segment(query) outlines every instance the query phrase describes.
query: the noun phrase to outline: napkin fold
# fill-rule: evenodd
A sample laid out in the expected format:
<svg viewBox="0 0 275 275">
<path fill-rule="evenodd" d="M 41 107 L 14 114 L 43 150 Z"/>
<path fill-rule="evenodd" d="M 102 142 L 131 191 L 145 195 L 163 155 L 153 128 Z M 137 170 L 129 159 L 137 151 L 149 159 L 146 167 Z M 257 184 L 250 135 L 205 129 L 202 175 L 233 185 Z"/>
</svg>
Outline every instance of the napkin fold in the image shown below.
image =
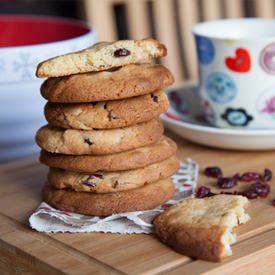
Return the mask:
<svg viewBox="0 0 275 275">
<path fill-rule="evenodd" d="M 43 201 L 29 219 L 30 226 L 34 229 L 40 232 L 52 233 L 61 232 L 69 232 L 73 233 L 80 232 L 105 232 L 126 234 L 137 233 L 144 233 L 148 234 L 152 233 L 153 229 L 152 223 L 155 217 L 172 205 L 181 201 L 184 199 L 194 197 L 196 187 L 198 172 L 198 165 L 192 160 L 189 158 L 185 161 L 181 161 L 179 172 L 171 177 L 174 183 L 176 191 L 172 199 L 152 210 L 140 211 L 117 214 L 105 217 L 95 216 L 90 216 L 58 210 L 52 207 Z"/>
</svg>

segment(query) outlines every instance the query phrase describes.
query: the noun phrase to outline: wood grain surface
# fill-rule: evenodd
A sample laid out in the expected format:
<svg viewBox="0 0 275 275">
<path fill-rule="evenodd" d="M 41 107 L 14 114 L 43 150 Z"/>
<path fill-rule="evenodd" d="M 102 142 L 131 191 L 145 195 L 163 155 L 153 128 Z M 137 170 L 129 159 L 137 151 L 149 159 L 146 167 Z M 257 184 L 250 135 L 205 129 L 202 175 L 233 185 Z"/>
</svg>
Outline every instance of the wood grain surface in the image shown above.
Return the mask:
<svg viewBox="0 0 275 275">
<path fill-rule="evenodd" d="M 271 205 L 271 201 L 275 196 L 275 177 L 271 182 L 271 194 L 265 199 L 252 200 L 248 212 L 251 217 L 251 221 L 237 229 L 237 243 L 233 245 L 233 255 L 221 263 L 215 263 L 192 259 L 177 253 L 157 240 L 154 235 L 136 234 L 129 235 L 94 233 L 77 233 L 73 234 L 65 233 L 49 234 L 39 233 L 31 229 L 28 225 L 28 217 L 41 202 L 41 189 L 46 181 L 47 168 L 38 163 L 37 157 L 33 157 L 0 166 L 0 274 L 160 274 L 260 274 L 275 274 L 275 207 Z M 242 152 L 213 149 L 196 145 L 168 132 L 167 135 L 173 138 L 179 146 L 178 156 L 183 160 L 190 157 L 200 165 L 199 184 L 210 186 L 213 191 L 217 191 L 215 180 L 205 177 L 202 173 L 204 167 L 218 165 L 223 169 L 224 175 L 230 176 L 238 172 L 242 173 L 248 171 L 263 172 L 264 168 L 268 168 L 275 172 L 275 152 Z M 240 191 L 249 183 L 240 183 L 237 187 Z"/>
</svg>

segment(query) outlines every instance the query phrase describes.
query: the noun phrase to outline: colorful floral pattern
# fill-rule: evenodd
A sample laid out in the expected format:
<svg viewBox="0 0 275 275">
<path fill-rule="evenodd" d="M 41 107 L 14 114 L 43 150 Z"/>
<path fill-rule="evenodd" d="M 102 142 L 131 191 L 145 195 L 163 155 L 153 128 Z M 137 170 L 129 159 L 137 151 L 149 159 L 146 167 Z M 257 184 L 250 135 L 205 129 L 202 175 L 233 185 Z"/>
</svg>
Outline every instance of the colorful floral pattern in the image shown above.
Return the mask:
<svg viewBox="0 0 275 275">
<path fill-rule="evenodd" d="M 275 87 L 271 87 L 263 92 L 260 96 L 257 101 L 257 108 L 258 112 L 262 115 L 263 118 L 275 120 Z"/>
<path fill-rule="evenodd" d="M 272 115 L 273 118 L 275 118 L 275 96 L 272 97 L 266 101 L 266 106 L 260 111 L 263 112 L 267 113 L 271 115 Z"/>
</svg>

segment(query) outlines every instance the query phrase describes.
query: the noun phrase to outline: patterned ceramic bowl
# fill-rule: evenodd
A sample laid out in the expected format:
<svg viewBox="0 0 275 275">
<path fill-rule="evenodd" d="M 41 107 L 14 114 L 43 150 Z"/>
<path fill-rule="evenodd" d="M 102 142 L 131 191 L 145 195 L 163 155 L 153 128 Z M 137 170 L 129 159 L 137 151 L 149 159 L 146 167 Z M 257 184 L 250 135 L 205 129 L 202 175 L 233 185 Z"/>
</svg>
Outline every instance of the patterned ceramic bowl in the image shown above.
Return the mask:
<svg viewBox="0 0 275 275">
<path fill-rule="evenodd" d="M 200 23 L 193 28 L 196 42 L 199 66 L 200 82 L 200 97 L 205 108 L 205 115 L 207 119 L 212 125 L 223 128 L 254 129 L 275 128 L 275 19 L 248 18 L 240 19 L 229 19 Z"/>
<path fill-rule="evenodd" d="M 45 121 L 43 114 L 43 109 L 45 102 L 40 95 L 40 86 L 43 80 L 35 78 L 35 72 L 37 64 L 41 61 L 68 52 L 78 50 L 88 47 L 96 42 L 96 32 L 83 23 L 78 21 L 54 17 L 8 15 L 10 16 L 0 16 L 0 101 L 1 105 L 0 112 L 0 162 L 6 160 L 13 159 L 38 152 L 38 148 L 34 142 L 34 136 L 36 131 Z"/>
</svg>

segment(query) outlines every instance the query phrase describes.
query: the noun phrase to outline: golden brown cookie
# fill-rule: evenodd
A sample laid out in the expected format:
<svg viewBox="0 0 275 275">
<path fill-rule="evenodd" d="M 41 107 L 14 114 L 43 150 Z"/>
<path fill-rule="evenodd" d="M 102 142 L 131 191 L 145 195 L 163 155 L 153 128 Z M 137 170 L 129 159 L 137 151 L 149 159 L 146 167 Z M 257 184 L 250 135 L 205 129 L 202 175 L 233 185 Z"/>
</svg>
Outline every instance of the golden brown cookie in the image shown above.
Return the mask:
<svg viewBox="0 0 275 275">
<path fill-rule="evenodd" d="M 172 156 L 169 158 L 157 163 L 155 163 L 145 167 L 131 170 L 106 172 L 107 171 L 99 171 L 95 173 L 89 173 L 70 171 L 51 167 L 48 175 L 48 183 L 58 189 L 70 188 L 78 192 L 108 193 L 114 192 L 118 192 L 137 188 L 164 178 L 167 178 L 177 172 L 179 168 L 179 161 L 176 156 Z"/>
<path fill-rule="evenodd" d="M 174 154 L 177 150 L 177 146 L 175 142 L 167 137 L 163 136 L 154 143 L 146 146 L 123 152 L 109 155 L 69 155 L 49 153 L 49 152 L 42 150 L 40 156 L 40 161 L 44 164 L 51 167 L 59 168 L 72 171 L 87 172 L 108 171 L 129 170 L 134 169 L 141 168 L 154 163 L 159 162 L 168 158 Z"/>
<path fill-rule="evenodd" d="M 52 103 L 48 102 L 45 106 L 44 112 L 47 120 L 51 125 L 67 128 L 89 130 L 94 128 L 101 129 L 115 128 L 124 127 L 150 120 L 157 117 L 168 109 L 169 103 L 167 96 L 161 89 L 156 92 L 146 95 L 120 100 L 109 101 L 89 103 L 68 104 L 56 103 Z"/>
<path fill-rule="evenodd" d="M 110 154 L 125 151 L 144 146 L 153 143 L 163 135 L 163 125 L 159 119 L 154 119 L 147 122 L 140 123 L 129 127 L 103 130 L 84 130 L 64 129 L 48 125 L 41 127 L 36 134 L 36 142 L 41 148 L 49 152 L 56 153 L 78 155 L 90 154 L 101 155 Z"/>
<path fill-rule="evenodd" d="M 88 72 L 106 70 L 115 67 L 150 60 L 154 58 L 158 58 L 166 55 L 167 51 L 164 45 L 153 39 L 144 39 L 142 40 L 123 40 L 112 42 L 99 42 L 86 49 L 76 52 L 70 53 L 52 58 L 40 63 L 37 68 L 36 75 L 38 77 L 55 77 Z"/>
<path fill-rule="evenodd" d="M 53 207 L 60 210 L 72 212 L 89 215 L 106 216 L 118 213 L 137 211 L 152 209 L 161 204 L 167 201 L 173 197 L 175 189 L 173 182 L 169 179 L 164 179 L 154 183 L 135 189 L 122 192 L 99 194 L 84 192 L 76 192 L 68 189 L 60 190 L 56 189 L 48 184 L 44 187 L 43 194 L 43 200 Z"/>
<path fill-rule="evenodd" d="M 68 103 L 90 102 L 122 99 L 141 95 L 148 94 L 172 84 L 174 79 L 171 73 L 168 69 L 161 65 L 147 63 L 145 64 L 133 64 L 108 71 L 97 72 L 73 75 L 65 77 L 51 78 L 47 79 L 41 86 L 41 93 L 44 98 L 51 102 Z"/>
<path fill-rule="evenodd" d="M 249 216 L 244 212 L 244 208 L 248 207 L 249 203 L 247 198 L 243 196 L 229 195 L 218 195 L 201 199 L 193 199 L 185 200 L 168 208 L 165 212 L 161 214 L 154 220 L 155 232 L 162 241 L 170 246 L 177 251 L 185 255 L 205 260 L 215 261 L 219 261 L 232 254 L 230 245 L 236 241 L 236 237 L 232 230 L 241 223 L 245 223 L 249 220 Z"/>
</svg>

